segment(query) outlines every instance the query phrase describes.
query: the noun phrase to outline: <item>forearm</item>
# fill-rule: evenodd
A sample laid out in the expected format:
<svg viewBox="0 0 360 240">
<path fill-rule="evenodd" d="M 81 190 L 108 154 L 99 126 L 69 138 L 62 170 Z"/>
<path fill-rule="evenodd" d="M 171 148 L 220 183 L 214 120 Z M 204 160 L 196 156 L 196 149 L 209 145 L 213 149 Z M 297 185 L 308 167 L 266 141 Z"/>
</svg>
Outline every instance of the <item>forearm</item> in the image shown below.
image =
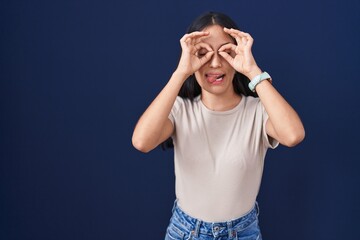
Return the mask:
<svg viewBox="0 0 360 240">
<path fill-rule="evenodd" d="M 167 84 L 153 101 L 140 118 L 134 130 L 132 140 L 134 146 L 138 149 L 142 151 L 146 152 L 154 148 L 159 144 L 164 133 L 164 127 L 177 96 L 180 89 L 183 83 L 187 76 L 176 72 L 174 72 Z"/>
<path fill-rule="evenodd" d="M 256 86 L 256 91 L 269 116 L 272 127 L 275 132 L 274 136 L 278 141 L 284 145 L 289 146 L 293 146 L 297 144 L 303 140 L 305 133 L 303 125 L 297 113 L 291 106 L 281 95 L 273 86 L 270 82 L 265 80 L 260 83 Z"/>
<path fill-rule="evenodd" d="M 265 80 L 256 85 L 255 89 L 269 116 L 269 118 L 266 124 L 266 130 L 267 134 L 276 139 L 281 143 L 288 146 L 293 146 L 302 141 L 305 135 L 303 126 L 299 117 L 295 111 L 271 84 L 270 82 Z M 252 54 L 251 49 L 253 42 L 253 38 L 248 34 L 235 29 L 228 29 L 224 28 L 224 31 L 236 39 L 236 44 L 226 44 L 219 49 L 221 56 L 228 61 L 229 64 L 234 67 L 235 70 L 245 75 L 251 80 L 256 76 L 262 73 L 261 69 L 257 65 L 255 60 Z M 224 51 L 229 49 L 235 53 L 235 57 L 230 55 Z"/>
<path fill-rule="evenodd" d="M 210 34 L 208 32 L 196 31 L 185 35 L 180 40 L 182 51 L 181 57 L 177 68 L 167 84 L 151 104 L 140 118 L 135 128 L 132 139 L 134 147 L 141 151 L 146 152 L 150 151 L 163 141 L 170 137 L 172 132 L 174 131 L 174 127 L 168 117 L 178 94 L 184 82 L 187 78 L 201 67 L 208 61 L 209 61 L 214 52 L 209 45 L 198 40 Z M 208 51 L 204 56 L 200 57 L 197 54 L 198 50 L 203 48 Z"/>
</svg>

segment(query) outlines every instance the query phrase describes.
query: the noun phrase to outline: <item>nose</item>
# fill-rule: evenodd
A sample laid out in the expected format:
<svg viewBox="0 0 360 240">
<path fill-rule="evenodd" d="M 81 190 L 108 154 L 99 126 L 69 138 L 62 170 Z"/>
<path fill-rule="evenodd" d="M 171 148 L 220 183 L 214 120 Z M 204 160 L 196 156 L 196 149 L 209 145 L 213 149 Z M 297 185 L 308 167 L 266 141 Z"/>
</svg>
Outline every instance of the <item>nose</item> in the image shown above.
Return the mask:
<svg viewBox="0 0 360 240">
<path fill-rule="evenodd" d="M 216 51 L 210 60 L 210 66 L 213 68 L 217 68 L 221 67 L 221 62 L 222 60 L 220 55 L 219 55 Z"/>
</svg>

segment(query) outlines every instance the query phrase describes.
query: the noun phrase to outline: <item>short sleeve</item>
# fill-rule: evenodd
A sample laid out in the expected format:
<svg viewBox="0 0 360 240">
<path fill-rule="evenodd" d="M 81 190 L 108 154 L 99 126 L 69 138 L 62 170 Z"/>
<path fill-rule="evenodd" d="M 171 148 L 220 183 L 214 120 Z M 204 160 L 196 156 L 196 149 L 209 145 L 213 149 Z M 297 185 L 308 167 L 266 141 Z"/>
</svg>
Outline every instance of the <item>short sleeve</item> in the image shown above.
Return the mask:
<svg viewBox="0 0 360 240">
<path fill-rule="evenodd" d="M 177 97 L 172 108 L 168 117 L 170 121 L 171 121 L 174 126 L 175 126 L 175 122 L 177 114 L 180 108 L 183 103 L 183 99 L 181 97 L 177 96 Z"/>
<path fill-rule="evenodd" d="M 259 100 L 259 104 L 261 108 L 262 114 L 263 123 L 262 124 L 262 133 L 265 146 L 269 148 L 274 149 L 279 145 L 279 142 L 275 139 L 269 136 L 266 131 L 266 124 L 269 117 L 265 109 L 265 108 L 261 102 Z"/>
</svg>

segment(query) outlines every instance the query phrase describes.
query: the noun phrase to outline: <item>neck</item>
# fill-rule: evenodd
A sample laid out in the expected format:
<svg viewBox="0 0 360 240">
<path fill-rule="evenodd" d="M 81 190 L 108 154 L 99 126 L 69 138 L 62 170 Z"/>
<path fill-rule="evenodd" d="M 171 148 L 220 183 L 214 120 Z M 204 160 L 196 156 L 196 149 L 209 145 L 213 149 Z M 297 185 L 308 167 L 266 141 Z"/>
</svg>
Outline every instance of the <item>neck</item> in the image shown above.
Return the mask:
<svg viewBox="0 0 360 240">
<path fill-rule="evenodd" d="M 225 111 L 233 109 L 234 107 L 238 105 L 241 99 L 241 96 L 237 95 L 234 91 L 232 94 L 221 95 L 216 95 L 207 93 L 204 91 L 202 91 L 201 99 L 203 103 L 207 108 L 212 110 L 215 111 Z"/>
</svg>

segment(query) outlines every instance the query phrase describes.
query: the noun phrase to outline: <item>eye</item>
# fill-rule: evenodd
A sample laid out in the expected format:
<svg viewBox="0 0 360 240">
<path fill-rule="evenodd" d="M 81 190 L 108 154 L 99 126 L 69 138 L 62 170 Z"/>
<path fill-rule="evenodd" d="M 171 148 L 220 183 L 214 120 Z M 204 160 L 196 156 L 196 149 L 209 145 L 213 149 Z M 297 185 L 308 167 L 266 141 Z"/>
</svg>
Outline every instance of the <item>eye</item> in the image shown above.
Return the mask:
<svg viewBox="0 0 360 240">
<path fill-rule="evenodd" d="M 226 53 L 232 57 L 233 57 L 234 59 L 235 55 L 233 51 L 229 49 L 226 49 L 222 51 L 222 52 Z"/>
<path fill-rule="evenodd" d="M 206 55 L 208 51 L 205 49 L 201 49 L 197 52 L 197 56 L 200 57 L 202 57 Z"/>
<path fill-rule="evenodd" d="M 236 55 L 234 51 L 230 50 L 225 50 L 224 52 L 228 54 L 233 57 Z"/>
</svg>

